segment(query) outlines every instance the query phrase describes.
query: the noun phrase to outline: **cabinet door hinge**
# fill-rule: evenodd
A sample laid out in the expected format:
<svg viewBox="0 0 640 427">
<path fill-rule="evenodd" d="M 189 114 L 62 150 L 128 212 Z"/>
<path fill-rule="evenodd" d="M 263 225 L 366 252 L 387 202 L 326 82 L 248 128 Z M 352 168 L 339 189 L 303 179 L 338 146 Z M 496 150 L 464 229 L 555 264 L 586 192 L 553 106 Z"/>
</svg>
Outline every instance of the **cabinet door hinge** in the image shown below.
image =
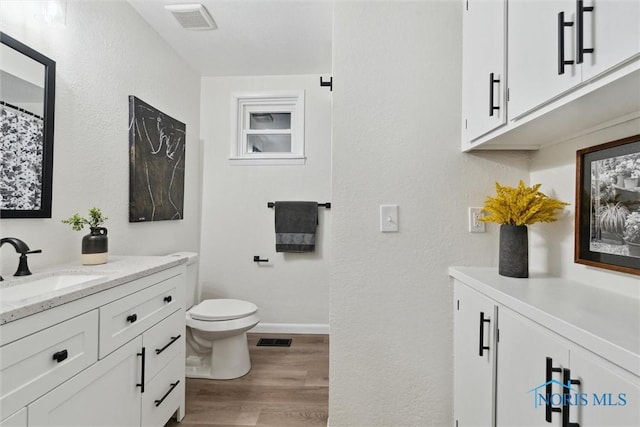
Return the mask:
<svg viewBox="0 0 640 427">
<path fill-rule="evenodd" d="M 510 99 L 510 90 L 511 89 L 507 88 L 507 103 Z"/>
<path fill-rule="evenodd" d="M 469 129 L 468 128 L 468 121 L 469 120 L 465 119 L 465 130 Z"/>
<path fill-rule="evenodd" d="M 468 12 L 469 8 L 469 0 L 466 0 L 466 9 Z"/>
<path fill-rule="evenodd" d="M 455 425 L 457 427 L 458 427 L 458 420 L 456 420 Z"/>
<path fill-rule="evenodd" d="M 500 337 L 499 334 L 500 330 L 498 328 L 496 331 L 496 342 L 499 342 L 500 341 Z"/>
<path fill-rule="evenodd" d="M 457 309 L 459 312 L 460 308 L 460 301 L 458 298 L 457 303 Z"/>
</svg>

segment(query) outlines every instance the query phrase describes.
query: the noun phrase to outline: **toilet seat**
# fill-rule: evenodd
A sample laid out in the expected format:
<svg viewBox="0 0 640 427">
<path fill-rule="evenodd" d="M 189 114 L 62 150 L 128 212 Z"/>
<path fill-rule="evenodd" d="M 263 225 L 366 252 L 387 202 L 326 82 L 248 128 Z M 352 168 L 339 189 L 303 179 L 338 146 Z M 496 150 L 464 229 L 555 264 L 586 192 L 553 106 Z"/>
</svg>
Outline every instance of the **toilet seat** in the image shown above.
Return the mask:
<svg viewBox="0 0 640 427">
<path fill-rule="evenodd" d="M 205 322 L 233 320 L 243 318 L 252 315 L 258 310 L 255 304 L 245 301 L 234 299 L 208 299 L 201 302 L 189 310 L 188 313 L 192 319 Z"/>
</svg>

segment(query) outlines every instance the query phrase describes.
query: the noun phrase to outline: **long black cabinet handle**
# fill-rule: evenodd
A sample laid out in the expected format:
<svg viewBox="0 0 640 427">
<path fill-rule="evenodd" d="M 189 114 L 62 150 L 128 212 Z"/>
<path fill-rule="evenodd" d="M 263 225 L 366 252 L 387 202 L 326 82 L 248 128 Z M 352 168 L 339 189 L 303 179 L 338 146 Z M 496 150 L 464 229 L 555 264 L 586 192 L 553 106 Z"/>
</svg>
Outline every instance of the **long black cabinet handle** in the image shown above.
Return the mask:
<svg viewBox="0 0 640 427">
<path fill-rule="evenodd" d="M 158 355 L 160 354 L 175 342 L 181 337 L 181 335 L 177 335 L 179 336 L 171 337 L 171 339 L 165 346 L 160 349 L 156 349 L 155 351 L 157 356 Z"/>
<path fill-rule="evenodd" d="M 569 27 L 573 26 L 573 22 L 569 21 L 565 22 L 564 17 L 564 12 L 559 12 L 558 15 L 558 73 L 560 75 L 564 74 L 565 70 L 565 65 L 571 65 L 575 62 L 572 60 L 564 60 L 565 53 L 564 49 L 565 39 L 564 35 L 565 33 L 565 27 Z"/>
<path fill-rule="evenodd" d="M 576 21 L 577 43 L 577 54 L 576 63 L 580 64 L 584 62 L 584 53 L 591 54 L 594 52 L 594 48 L 584 48 L 584 12 L 591 12 L 595 11 L 593 6 L 584 7 L 584 0 L 577 0 L 576 11 Z"/>
<path fill-rule="evenodd" d="M 135 323 L 133 322 L 137 321 L 137 313 L 136 315 L 135 313 L 130 315 L 126 317 L 127 322 L 131 323 Z"/>
<path fill-rule="evenodd" d="M 552 377 L 554 372 L 560 373 L 563 370 L 560 368 L 553 367 L 553 361 L 551 357 L 546 357 L 546 369 L 545 382 L 546 386 L 545 391 L 547 397 L 545 405 L 545 419 L 548 423 L 552 423 L 552 412 L 561 412 L 561 408 L 551 406 L 551 401 L 550 397 L 552 394 Z"/>
<path fill-rule="evenodd" d="M 484 312 L 480 312 L 479 333 L 479 356 L 482 357 L 484 352 L 484 350 L 489 350 L 490 348 L 489 346 L 485 346 L 484 343 L 484 323 L 490 323 L 490 319 L 485 319 L 484 314 Z"/>
<path fill-rule="evenodd" d="M 500 108 L 499 106 L 495 106 L 494 103 L 494 84 L 500 82 L 500 78 L 496 79 L 494 73 L 490 73 L 489 78 L 489 116 L 493 116 L 495 110 L 499 110 Z"/>
<path fill-rule="evenodd" d="M 174 383 L 169 384 L 172 386 L 170 388 L 161 399 L 153 401 L 155 402 L 155 406 L 158 407 L 168 396 L 180 382 L 179 380 Z"/>
<path fill-rule="evenodd" d="M 137 384 L 136 383 L 136 387 L 140 387 L 141 389 L 141 393 L 144 393 L 145 389 L 145 347 L 142 347 L 141 353 L 137 353 L 137 356 L 141 356 L 142 360 L 141 365 L 141 382 Z"/>
<path fill-rule="evenodd" d="M 569 421 L 570 411 L 570 399 L 566 398 L 563 398 L 562 415 L 562 427 L 580 427 L 580 423 L 573 423 Z M 564 368 L 563 371 L 563 383 L 565 387 L 569 387 L 572 385 L 580 385 L 580 381 L 571 379 L 571 374 L 570 369 Z M 563 391 L 563 396 L 569 392 L 567 391 Z"/>
<path fill-rule="evenodd" d="M 59 363 L 67 359 L 68 355 L 68 351 L 65 349 L 64 349 L 53 354 L 53 355 L 52 359 Z"/>
</svg>

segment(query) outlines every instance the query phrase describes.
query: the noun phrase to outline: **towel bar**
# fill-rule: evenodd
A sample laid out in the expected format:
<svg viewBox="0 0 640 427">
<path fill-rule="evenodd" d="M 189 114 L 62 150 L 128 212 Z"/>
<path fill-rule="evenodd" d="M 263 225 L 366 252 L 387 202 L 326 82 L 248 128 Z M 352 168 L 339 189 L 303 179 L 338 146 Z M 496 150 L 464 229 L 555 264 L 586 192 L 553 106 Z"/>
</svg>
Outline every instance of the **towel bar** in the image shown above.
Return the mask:
<svg viewBox="0 0 640 427">
<path fill-rule="evenodd" d="M 331 203 L 329 202 L 325 203 L 317 203 L 318 207 L 325 207 L 326 209 L 330 209 L 331 207 Z M 275 204 L 275 202 L 268 202 L 267 205 L 268 208 L 274 208 Z"/>
</svg>

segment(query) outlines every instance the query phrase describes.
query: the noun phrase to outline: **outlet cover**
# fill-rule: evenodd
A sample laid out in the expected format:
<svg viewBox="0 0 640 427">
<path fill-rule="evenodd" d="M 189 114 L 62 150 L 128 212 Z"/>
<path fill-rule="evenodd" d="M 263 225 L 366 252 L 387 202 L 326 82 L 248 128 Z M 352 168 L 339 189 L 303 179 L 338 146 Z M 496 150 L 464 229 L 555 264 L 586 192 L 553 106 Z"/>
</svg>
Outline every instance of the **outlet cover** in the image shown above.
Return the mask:
<svg viewBox="0 0 640 427">
<path fill-rule="evenodd" d="M 485 222 L 479 220 L 484 216 L 481 207 L 468 207 L 468 231 L 471 233 L 482 233 L 486 232 Z"/>
</svg>

